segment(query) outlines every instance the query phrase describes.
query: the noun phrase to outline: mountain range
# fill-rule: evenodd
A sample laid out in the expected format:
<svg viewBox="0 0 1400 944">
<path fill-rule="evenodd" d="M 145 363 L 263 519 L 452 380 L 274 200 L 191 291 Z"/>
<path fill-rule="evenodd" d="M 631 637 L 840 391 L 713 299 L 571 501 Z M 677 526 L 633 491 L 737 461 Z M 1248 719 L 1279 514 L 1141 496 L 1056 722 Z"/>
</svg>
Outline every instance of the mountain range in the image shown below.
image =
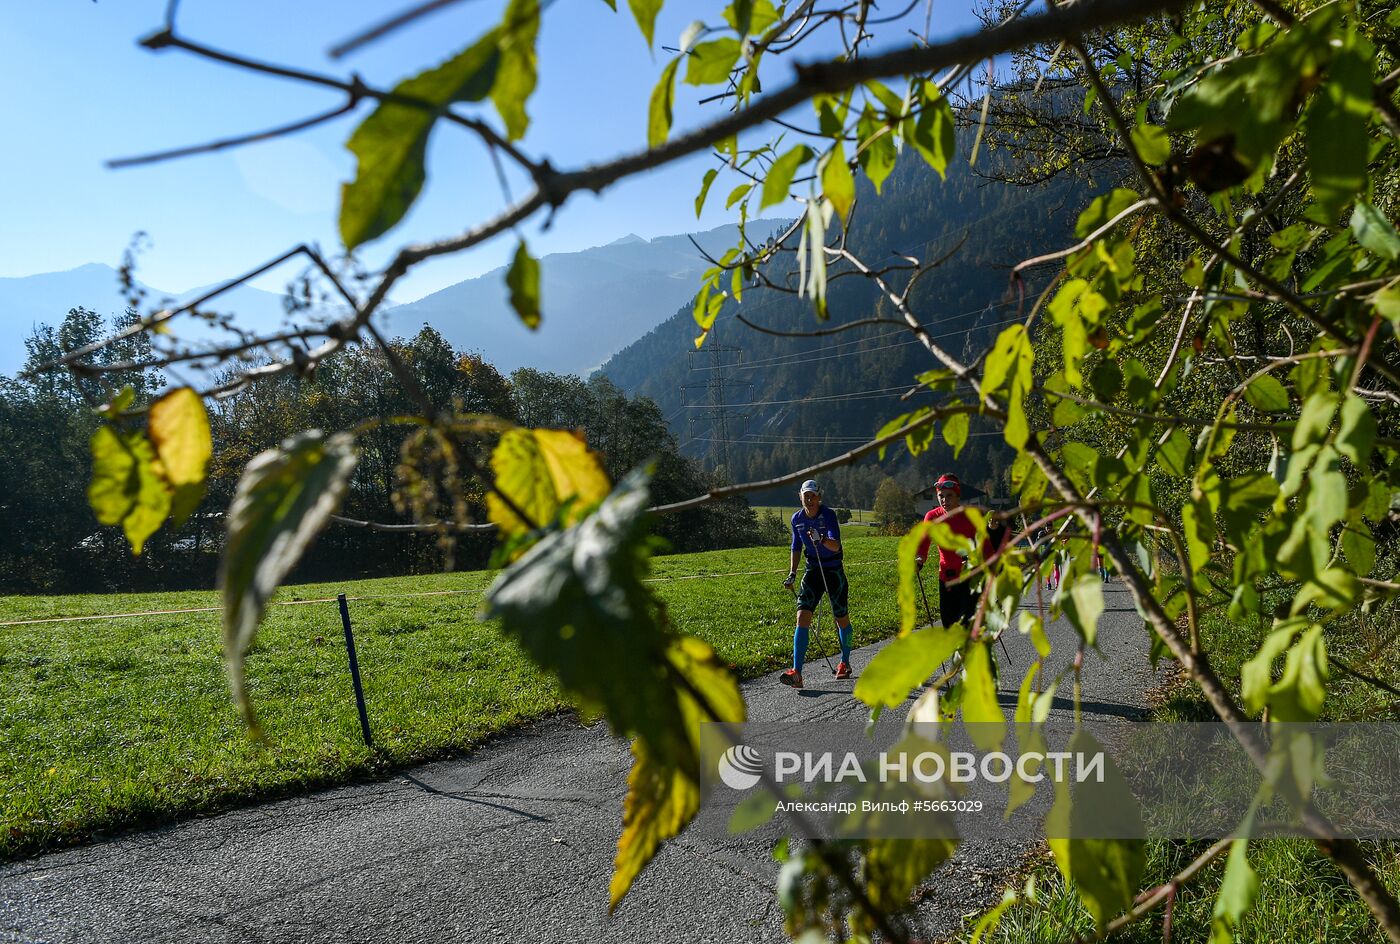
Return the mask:
<svg viewBox="0 0 1400 944">
<path fill-rule="evenodd" d="M 414 336 L 425 322 L 441 333 L 455 349 L 477 353 L 506 373 L 524 366 L 565 374 L 587 375 L 614 354 L 644 335 L 693 296 L 707 262 L 702 253 L 718 256 L 735 243 L 735 227 L 725 226 L 693 235 L 662 236 L 649 240 L 633 235 L 578 252 L 549 254 L 540 259 L 543 318 L 538 330 L 531 331 L 521 323 L 510 306 L 503 267 L 456 284 L 409 303 L 388 307 L 377 323 L 388 336 Z M 57 326 L 71 308 L 84 307 L 111 318 L 127 307 L 115 268 L 94 262 L 68 271 L 0 279 L 0 374 L 15 374 L 27 359 L 24 341 L 41 325 Z M 213 312 L 235 314 L 234 323 L 243 330 L 266 332 L 287 325 L 285 296 L 242 285 L 209 304 Z M 143 292 L 142 312 L 199 298 L 209 286 L 173 293 L 138 282 L 135 286 Z M 185 318 L 171 324 L 181 341 L 199 342 L 230 337 L 198 319 Z M 783 224 L 779 221 L 754 220 L 748 226 L 750 238 L 761 241 Z M 294 315 L 296 323 L 342 317 L 343 311 L 314 309 Z"/>
<path fill-rule="evenodd" d="M 104 264 L 92 263 L 71 270 L 0 279 L 0 374 L 14 375 L 27 359 L 24 341 L 42 325 L 58 327 L 70 309 L 84 307 L 110 318 L 125 312 L 128 302 L 120 285 L 118 270 Z M 238 325 L 246 330 L 265 332 L 280 326 L 286 318 L 283 296 L 245 285 L 226 292 L 207 306 L 216 313 L 236 313 Z M 177 306 L 206 294 L 214 286 L 201 286 L 177 293 L 161 290 L 137 281 L 133 287 L 143 294 L 138 305 L 143 312 Z M 199 319 L 185 318 L 171 321 L 172 332 L 184 341 L 206 341 L 218 336 L 210 326 Z"/>
<path fill-rule="evenodd" d="M 425 322 L 440 332 L 455 349 L 478 353 L 504 373 L 526 366 L 557 373 L 587 375 L 614 354 L 643 336 L 693 297 L 708 263 L 701 252 L 717 257 L 736 242 L 736 227 L 724 226 L 690 236 L 663 236 L 648 240 L 632 235 L 580 252 L 550 254 L 540 259 L 542 320 L 536 331 L 524 327 L 510 306 L 503 267 L 390 310 L 385 317 L 391 335 L 412 336 Z M 782 221 L 756 220 L 748 225 L 749 238 L 761 242 L 782 225 Z"/>
</svg>

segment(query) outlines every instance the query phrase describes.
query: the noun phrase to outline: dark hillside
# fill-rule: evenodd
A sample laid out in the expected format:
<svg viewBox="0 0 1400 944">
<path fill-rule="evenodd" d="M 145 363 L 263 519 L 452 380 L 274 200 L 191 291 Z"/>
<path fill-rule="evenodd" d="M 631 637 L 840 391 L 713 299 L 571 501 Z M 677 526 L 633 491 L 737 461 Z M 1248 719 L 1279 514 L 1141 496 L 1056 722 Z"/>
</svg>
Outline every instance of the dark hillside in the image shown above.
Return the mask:
<svg viewBox="0 0 1400 944">
<path fill-rule="evenodd" d="M 727 303 L 707 344 L 739 349 L 693 353 L 697 330 L 688 306 L 604 364 L 604 373 L 628 393 L 649 396 L 658 403 L 689 454 L 703 457 L 709 467 L 724 465 L 729 478 L 739 481 L 781 474 L 864 442 L 889 418 L 910 407 L 899 399 L 917 373 L 936 366 L 906 331 L 890 326 L 871 326 L 828 337 L 793 339 L 760 334 L 735 320 L 733 301 Z M 1018 300 L 1009 293 L 1008 269 L 1022 259 L 1066 244 L 1086 198 L 1082 183 L 1065 179 L 1027 188 L 989 181 L 962 167 L 951 170 L 946 183 L 913 156 L 904 158 L 878 198 L 863 177 L 847 246 L 872 266 L 895 263 L 894 252 L 934 260 L 965 239 L 960 251 L 916 285 L 912 308 L 945 347 L 967 359 L 975 358 L 1018 313 Z M 957 463 L 942 442 L 912 462 L 902 449 L 880 469 L 871 462 L 832 473 L 831 502 L 868 506 L 882 476 L 895 473 L 909 485 L 924 485 L 934 471 L 954 467 L 968 480 L 996 493 L 1010 455 L 998 437 L 980 434 L 977 423 Z M 752 290 L 745 293 L 741 309 L 748 320 L 784 331 L 818 327 L 809 302 L 776 291 Z M 894 312 L 872 284 L 859 276 L 835 279 L 829 286 L 830 326 Z M 716 419 L 714 383 L 719 374 L 723 379 L 724 423 Z M 789 254 L 769 276 L 778 282 L 796 264 Z"/>
</svg>

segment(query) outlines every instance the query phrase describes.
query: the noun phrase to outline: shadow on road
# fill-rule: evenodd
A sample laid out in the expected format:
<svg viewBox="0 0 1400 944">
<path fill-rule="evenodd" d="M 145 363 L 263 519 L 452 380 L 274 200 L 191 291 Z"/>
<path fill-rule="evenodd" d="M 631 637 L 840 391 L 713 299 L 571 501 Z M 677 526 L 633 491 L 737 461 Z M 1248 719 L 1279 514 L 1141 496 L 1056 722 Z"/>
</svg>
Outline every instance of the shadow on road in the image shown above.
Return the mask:
<svg viewBox="0 0 1400 944">
<path fill-rule="evenodd" d="M 462 802 L 484 806 L 515 814 L 532 821 L 546 823 L 554 822 L 551 818 L 533 813 L 524 810 L 472 796 L 470 793 L 455 793 L 442 791 L 428 784 L 406 772 L 402 772 L 400 776 L 427 793 Z"/>
</svg>

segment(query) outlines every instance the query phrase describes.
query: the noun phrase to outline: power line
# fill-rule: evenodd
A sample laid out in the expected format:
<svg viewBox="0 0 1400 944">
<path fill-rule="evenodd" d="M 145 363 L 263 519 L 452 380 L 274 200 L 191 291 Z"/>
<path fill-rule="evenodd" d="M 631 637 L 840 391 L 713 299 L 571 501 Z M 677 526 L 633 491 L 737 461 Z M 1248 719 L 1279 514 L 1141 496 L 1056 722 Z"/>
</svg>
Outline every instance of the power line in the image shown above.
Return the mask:
<svg viewBox="0 0 1400 944">
<path fill-rule="evenodd" d="M 699 388 L 707 391 L 709 403 L 695 407 L 705 411 L 703 415 L 690 415 L 688 426 L 693 429 L 697 422 L 710 420 L 712 434 L 716 437 L 711 451 L 717 465 L 723 465 L 727 470 L 732 468 L 728 447 L 730 419 L 747 420 L 751 413 L 734 413 L 727 401 L 727 392 L 730 387 L 744 386 L 751 398 L 753 385 L 751 381 L 732 381 L 727 372 L 734 364 L 726 362 L 725 354 L 741 354 L 741 348 L 712 341 L 704 350 L 687 352 L 689 370 L 695 370 L 695 358 L 704 357 L 714 362 L 710 368 L 714 372 L 707 381 L 680 385 L 683 406 L 686 390 Z"/>
<path fill-rule="evenodd" d="M 892 396 L 901 396 L 910 389 L 911 384 L 904 384 L 895 387 L 881 388 L 865 391 L 781 400 L 765 400 L 742 403 L 730 403 L 730 407 L 748 407 L 842 400 L 880 399 Z M 689 405 L 684 409 L 704 409 L 704 405 Z"/>
<path fill-rule="evenodd" d="M 862 443 L 870 441 L 871 435 L 857 436 L 797 437 L 783 437 L 761 438 L 750 436 L 729 441 L 729 445 L 760 445 L 764 446 L 788 444 L 801 445 L 836 443 Z M 968 433 L 968 438 L 1004 435 L 1000 430 Z M 712 439 L 696 437 L 692 442 L 713 442 Z"/>
<path fill-rule="evenodd" d="M 798 361 L 820 361 L 835 357 L 856 356 L 909 345 L 921 343 L 917 338 L 913 338 L 859 350 L 836 353 L 824 353 L 858 344 L 863 344 L 904 333 L 909 328 L 896 328 L 875 336 L 823 346 L 806 351 L 773 356 L 754 361 L 732 365 L 732 369 L 740 370 Z M 996 303 L 926 322 L 921 322 L 920 326 L 926 328 L 943 321 L 1018 304 L 1017 299 L 1005 302 Z M 1018 317 L 943 333 L 936 335 L 939 340 L 1015 323 L 1022 319 Z M 699 367 L 694 370 L 707 370 L 712 368 Z"/>
</svg>

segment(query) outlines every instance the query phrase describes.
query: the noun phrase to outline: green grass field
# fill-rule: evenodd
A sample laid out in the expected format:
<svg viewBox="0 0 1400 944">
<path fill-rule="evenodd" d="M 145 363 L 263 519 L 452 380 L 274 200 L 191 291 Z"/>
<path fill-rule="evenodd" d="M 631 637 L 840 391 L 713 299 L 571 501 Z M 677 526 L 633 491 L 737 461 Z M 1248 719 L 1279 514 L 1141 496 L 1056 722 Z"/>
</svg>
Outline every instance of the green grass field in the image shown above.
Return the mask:
<svg viewBox="0 0 1400 944">
<path fill-rule="evenodd" d="M 98 615 L 94 620 L 0 627 L 0 856 L 12 857 L 112 830 L 373 775 L 388 768 L 463 750 L 515 724 L 567 708 L 556 689 L 493 625 L 476 620 L 480 597 L 493 574 L 477 572 L 285 587 L 276 603 L 293 604 L 347 594 L 377 752 L 362 744 L 335 601 L 273 606 L 249 659 L 250 692 L 272 745 L 263 747 L 251 743 L 231 702 L 219 650 L 219 613 L 199 612 L 133 617 L 118 614 L 216 607 L 214 592 L 0 598 L 0 623 L 65 616 Z M 780 669 L 790 658 L 793 599 L 781 586 L 789 558 L 781 547 L 667 556 L 655 560 L 655 585 L 678 629 L 707 639 L 745 678 Z M 894 559 L 896 539 L 851 536 L 846 553 L 857 645 L 883 638 L 896 626 Z M 826 651 L 834 651 L 835 633 L 821 632 Z"/>
</svg>

